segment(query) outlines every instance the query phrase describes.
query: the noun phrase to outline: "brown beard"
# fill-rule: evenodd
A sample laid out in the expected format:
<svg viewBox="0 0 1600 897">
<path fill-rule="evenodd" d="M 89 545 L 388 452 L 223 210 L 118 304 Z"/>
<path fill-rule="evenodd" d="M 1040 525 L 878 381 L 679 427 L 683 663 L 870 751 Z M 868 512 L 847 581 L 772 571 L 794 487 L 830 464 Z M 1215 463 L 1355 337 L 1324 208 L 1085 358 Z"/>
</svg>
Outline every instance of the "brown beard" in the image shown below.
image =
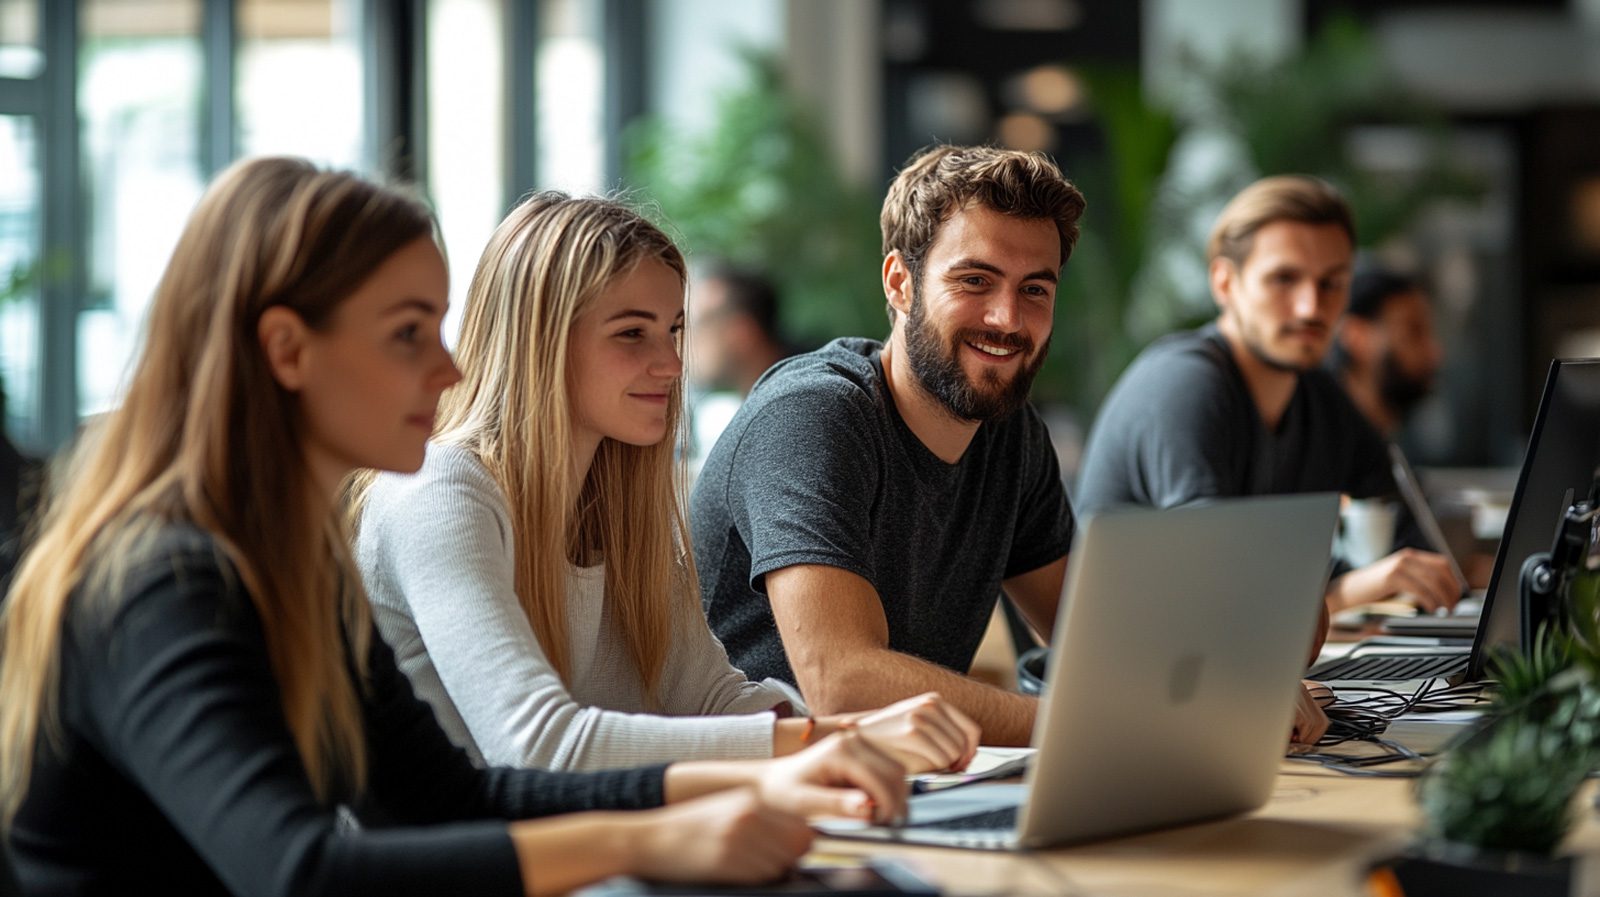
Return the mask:
<svg viewBox="0 0 1600 897">
<path fill-rule="evenodd" d="M 1026 404 L 1032 383 L 1048 352 L 1049 340 L 1035 353 L 1030 339 L 993 331 L 961 330 L 956 332 L 946 346 L 941 344 L 938 333 L 926 317 L 924 305 L 914 293 L 906 327 L 904 341 L 911 369 L 924 390 L 937 399 L 951 416 L 962 421 L 995 421 L 1009 416 Z M 962 343 L 978 341 L 1022 351 L 1026 360 L 1009 382 L 997 389 L 983 389 L 973 383 L 960 364 L 958 357 Z M 998 382 L 999 377 L 987 377 L 990 383 Z"/>
</svg>

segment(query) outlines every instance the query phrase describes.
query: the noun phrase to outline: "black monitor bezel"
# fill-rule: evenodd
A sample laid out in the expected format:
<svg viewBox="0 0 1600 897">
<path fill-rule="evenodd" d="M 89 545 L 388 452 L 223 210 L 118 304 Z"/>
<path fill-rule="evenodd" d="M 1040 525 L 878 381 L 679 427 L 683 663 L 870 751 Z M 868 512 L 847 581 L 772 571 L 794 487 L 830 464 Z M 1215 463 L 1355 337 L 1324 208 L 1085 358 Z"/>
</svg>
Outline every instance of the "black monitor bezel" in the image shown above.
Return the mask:
<svg viewBox="0 0 1600 897">
<path fill-rule="evenodd" d="M 1516 559 L 1515 570 L 1507 572 L 1507 554 L 1510 549 L 1510 534 L 1523 501 L 1545 427 L 1546 418 L 1553 400 L 1561 370 L 1567 367 L 1594 365 L 1600 366 L 1600 358 L 1558 358 L 1552 360 L 1524 455 L 1523 460 L 1496 554 L 1469 660 L 1468 682 L 1483 679 L 1487 662 L 1485 646 L 1502 579 L 1506 576 L 1520 577 L 1523 558 Z M 1519 594 L 1515 606 L 1508 612 L 1516 614 L 1520 641 L 1526 641 L 1526 634 L 1521 632 L 1523 614 Z M 1556 521 L 1550 521 L 1553 533 Z"/>
</svg>

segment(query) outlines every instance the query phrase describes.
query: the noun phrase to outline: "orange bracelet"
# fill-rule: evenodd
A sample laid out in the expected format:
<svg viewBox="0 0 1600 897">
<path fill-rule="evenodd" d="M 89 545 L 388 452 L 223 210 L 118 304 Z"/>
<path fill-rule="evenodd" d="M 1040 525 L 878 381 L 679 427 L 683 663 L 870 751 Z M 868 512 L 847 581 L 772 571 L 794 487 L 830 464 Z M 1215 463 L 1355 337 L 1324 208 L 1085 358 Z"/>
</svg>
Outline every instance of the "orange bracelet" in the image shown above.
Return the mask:
<svg viewBox="0 0 1600 897">
<path fill-rule="evenodd" d="M 802 745 L 809 745 L 816 726 L 816 721 L 814 717 L 808 716 L 806 719 L 805 726 L 801 734 L 800 741 Z"/>
</svg>

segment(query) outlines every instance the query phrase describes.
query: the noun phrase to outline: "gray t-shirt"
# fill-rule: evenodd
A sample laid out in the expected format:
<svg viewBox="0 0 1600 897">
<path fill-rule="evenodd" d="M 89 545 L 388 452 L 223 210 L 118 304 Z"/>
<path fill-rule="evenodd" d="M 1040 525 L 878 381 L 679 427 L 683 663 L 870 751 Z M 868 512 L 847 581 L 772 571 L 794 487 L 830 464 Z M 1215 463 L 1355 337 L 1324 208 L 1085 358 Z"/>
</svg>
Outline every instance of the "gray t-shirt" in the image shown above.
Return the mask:
<svg viewBox="0 0 1600 897">
<path fill-rule="evenodd" d="M 1361 498 L 1394 493 L 1386 445 L 1329 373 L 1319 367 L 1301 374 L 1291 400 L 1275 432 L 1266 429 L 1225 339 L 1213 323 L 1198 330 L 1170 335 L 1152 344 L 1130 365 L 1101 406 L 1086 448 L 1074 500 L 1082 513 L 1128 504 L 1170 508 L 1209 498 L 1335 491 Z"/>
<path fill-rule="evenodd" d="M 763 575 L 791 565 L 818 564 L 849 570 L 871 581 L 883 603 L 891 648 L 963 673 L 969 668 L 1004 579 L 1043 567 L 1069 552 L 1074 520 L 1045 427 L 1031 405 L 1001 421 L 984 423 L 958 463 L 948 465 L 932 453 L 903 422 L 886 387 L 876 341 L 849 337 L 779 363 L 764 375 L 709 455 L 692 495 L 692 532 L 707 617 L 735 664 L 751 677 L 795 682 L 764 591 Z"/>
</svg>

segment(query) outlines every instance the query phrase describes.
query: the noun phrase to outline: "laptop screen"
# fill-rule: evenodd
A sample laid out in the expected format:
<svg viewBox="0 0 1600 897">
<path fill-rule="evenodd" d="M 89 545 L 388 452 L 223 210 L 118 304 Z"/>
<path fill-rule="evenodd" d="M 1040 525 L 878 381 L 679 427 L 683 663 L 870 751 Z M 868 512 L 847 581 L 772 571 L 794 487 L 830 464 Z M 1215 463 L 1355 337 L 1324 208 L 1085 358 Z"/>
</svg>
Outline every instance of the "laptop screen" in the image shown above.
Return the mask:
<svg viewBox="0 0 1600 897">
<path fill-rule="evenodd" d="M 1587 495 L 1600 459 L 1600 359 L 1562 360 L 1553 360 L 1530 437 L 1485 599 L 1484 622 L 1480 625 L 1472 654 L 1471 677 L 1480 677 L 1489 652 L 1501 647 L 1517 651 L 1525 650 L 1533 634 L 1523 632 L 1519 583 L 1522 566 L 1529 555 L 1549 551 L 1566 508 L 1573 501 Z"/>
</svg>

